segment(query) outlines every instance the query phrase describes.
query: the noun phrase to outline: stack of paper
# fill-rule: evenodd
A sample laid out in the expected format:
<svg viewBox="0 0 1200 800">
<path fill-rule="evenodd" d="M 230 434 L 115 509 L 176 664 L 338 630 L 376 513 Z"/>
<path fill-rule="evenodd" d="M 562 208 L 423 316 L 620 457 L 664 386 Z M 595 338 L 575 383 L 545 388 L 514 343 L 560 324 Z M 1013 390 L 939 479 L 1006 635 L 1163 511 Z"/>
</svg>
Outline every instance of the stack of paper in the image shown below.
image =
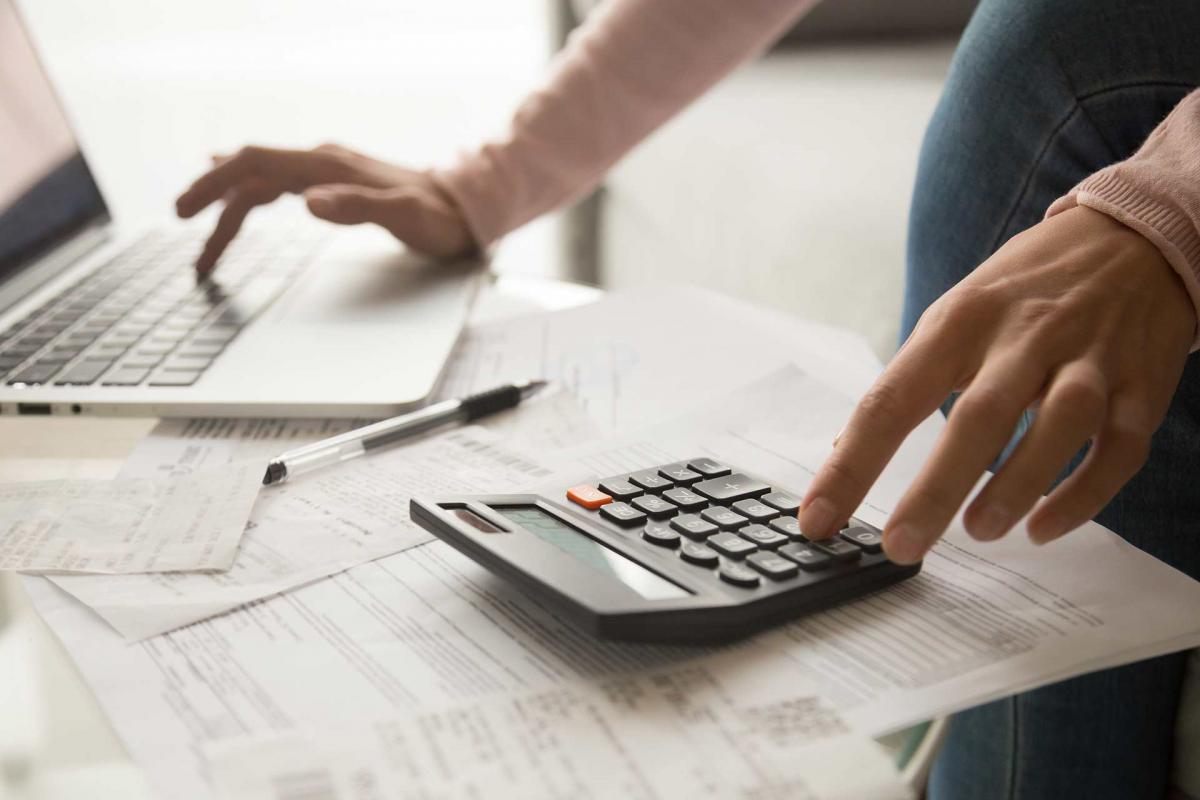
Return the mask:
<svg viewBox="0 0 1200 800">
<path fill-rule="evenodd" d="M 829 742 L 862 755 L 863 741 L 838 741 L 836 730 L 875 735 L 1012 692 L 1096 668 L 1200 644 L 1200 586 L 1094 525 L 1041 549 L 1016 534 L 997 543 L 977 544 L 956 523 L 916 578 L 865 599 L 795 621 L 727 650 L 608 643 L 590 638 L 538 602 L 439 541 L 404 550 L 230 610 L 168 633 L 130 644 L 95 613 L 44 578 L 25 579 L 35 604 L 75 658 L 131 751 L 166 795 L 181 798 L 210 797 L 215 774 L 232 797 L 258 796 L 255 788 L 273 784 L 276 797 L 303 796 L 308 778 L 329 797 L 343 797 L 353 774 L 384 787 L 405 774 L 420 797 L 508 784 L 513 797 L 611 779 L 656 798 L 664 785 L 717 793 L 761 790 L 760 796 L 831 796 L 818 768 L 797 777 L 763 741 L 763 730 L 792 731 L 788 749 L 801 764 L 820 763 Z M 548 315 L 501 326 L 467 350 L 459 390 L 490 384 L 514 367 L 557 377 L 572 386 L 599 423 L 655 422 L 648 429 L 563 453 L 556 448 L 578 438 L 568 412 L 536 417 L 554 448 L 511 428 L 495 443 L 470 430 L 425 457 L 438 477 L 412 475 L 403 491 L 450 491 L 443 459 L 463 460 L 463 474 L 493 474 L 486 448 L 497 447 L 554 475 L 508 474 L 494 489 L 521 490 L 536 482 L 559 490 L 571 480 L 706 452 L 802 491 L 852 407 L 847 394 L 865 384 L 868 356 L 819 331 L 724 308 L 708 298 L 694 306 L 670 293 L 587 308 L 587 326 L 576 317 Z M 274 426 L 192 423 L 187 456 L 170 434 L 146 446 L 162 456 L 131 465 L 139 474 L 227 463 Z M 882 523 L 941 428 L 933 418 L 910 439 L 859 513 Z M 159 609 L 220 595 L 218 585 L 171 586 L 150 581 L 126 597 L 91 594 L 89 601 L 120 623 L 138 597 Z M 353 509 L 364 501 L 329 475 L 321 511 L 334 511 L 341 534 L 308 531 L 305 542 L 355 541 L 350 531 L 393 514 L 372 489 L 375 512 L 357 518 Z M 668 333 L 682 329 L 725 353 L 695 376 L 692 356 Z M 283 525 L 272 549 L 285 574 L 299 575 L 310 561 L 290 551 Z M 491 754 L 488 761 L 445 765 L 444 756 L 467 741 Z M 822 364 L 837 386 L 790 366 L 786 362 Z M 686 675 L 700 676 L 695 703 L 678 703 Z M 582 761 L 571 737 L 588 742 L 602 770 Z M 271 567 L 242 583 L 268 589 Z M 876 786 L 870 765 L 858 785 L 846 776 L 846 787 Z M 736 769 L 716 776 L 704 766 L 728 762 Z M 81 596 L 92 591 L 73 578 L 62 583 Z M 884 787 L 847 796 L 890 796 Z M 219 436 L 196 436 L 205 426 L 223 428 Z M 311 775 L 296 777 L 295 765 L 312 765 Z M 670 780 L 660 785 L 651 773 L 659 768 Z M 659 750 L 679 760 L 652 761 Z"/>
</svg>

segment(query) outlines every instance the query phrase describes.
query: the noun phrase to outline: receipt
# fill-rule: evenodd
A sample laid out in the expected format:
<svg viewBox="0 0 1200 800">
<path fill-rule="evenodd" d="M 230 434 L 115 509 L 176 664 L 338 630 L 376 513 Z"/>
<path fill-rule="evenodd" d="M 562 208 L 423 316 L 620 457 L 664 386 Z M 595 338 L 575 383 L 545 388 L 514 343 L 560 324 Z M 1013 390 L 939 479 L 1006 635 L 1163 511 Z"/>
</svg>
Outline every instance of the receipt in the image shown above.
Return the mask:
<svg viewBox="0 0 1200 800">
<path fill-rule="evenodd" d="M 492 429 L 476 426 L 456 429 L 312 473 L 263 490 L 249 521 L 239 554 L 229 571 L 221 574 L 165 574 L 130 576 L 55 576 L 54 582 L 90 607 L 127 638 L 135 640 L 162 633 L 425 542 L 434 537 L 408 520 L 408 504 L 412 495 L 445 496 L 522 490 L 551 474 L 543 464 L 506 443 L 536 446 L 541 440 L 578 440 L 586 437 L 589 426 L 574 401 L 562 395 L 526 404 L 521 414 L 500 414 L 492 422 Z M 155 433 L 145 444 L 159 465 L 173 461 L 179 470 L 195 463 L 213 464 L 254 451 L 277 452 L 281 446 L 277 440 L 220 436 L 201 438 Z M 135 453 L 132 464 L 146 463 Z M 259 477 L 265 460 L 256 463 Z"/>
<path fill-rule="evenodd" d="M 219 796 L 232 800 L 321 797 L 330 800 L 357 800 L 368 785 L 374 798 L 511 798 L 618 797 L 640 800 L 675 798 L 874 798 L 878 800 L 912 797 L 878 744 L 851 734 L 837 712 L 801 679 L 783 693 L 764 698 L 755 677 L 764 663 L 734 655 L 666 670 L 511 695 L 376 721 L 368 725 L 315 729 L 211 743 L 205 748 Z"/>
<path fill-rule="evenodd" d="M 247 520 L 261 485 L 261 465 L 243 462 L 178 478 L 138 478 L 109 481 L 79 480 L 46 481 L 0 485 L 0 569 L 21 571 L 122 574 L 227 569 L 233 562 Z"/>
</svg>

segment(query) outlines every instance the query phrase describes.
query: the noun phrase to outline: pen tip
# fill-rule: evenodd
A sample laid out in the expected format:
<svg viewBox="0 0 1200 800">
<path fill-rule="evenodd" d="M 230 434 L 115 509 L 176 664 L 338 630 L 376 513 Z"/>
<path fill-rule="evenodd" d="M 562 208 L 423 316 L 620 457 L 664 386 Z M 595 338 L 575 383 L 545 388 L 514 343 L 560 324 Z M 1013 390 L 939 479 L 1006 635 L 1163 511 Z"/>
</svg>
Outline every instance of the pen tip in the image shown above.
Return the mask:
<svg viewBox="0 0 1200 800">
<path fill-rule="evenodd" d="M 262 481 L 263 485 L 270 485 L 283 480 L 287 473 L 286 467 L 281 463 L 277 461 L 273 461 L 268 466 L 266 470 Z"/>
</svg>

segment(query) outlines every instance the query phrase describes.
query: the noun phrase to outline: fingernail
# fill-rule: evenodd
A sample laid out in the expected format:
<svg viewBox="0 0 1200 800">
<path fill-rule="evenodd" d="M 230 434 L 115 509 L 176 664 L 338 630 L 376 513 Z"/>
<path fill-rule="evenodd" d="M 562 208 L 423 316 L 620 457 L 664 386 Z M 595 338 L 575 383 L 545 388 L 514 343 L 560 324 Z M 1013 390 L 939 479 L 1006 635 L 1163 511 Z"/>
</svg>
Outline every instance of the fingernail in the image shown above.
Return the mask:
<svg viewBox="0 0 1200 800">
<path fill-rule="evenodd" d="M 825 498 L 819 496 L 802 509 L 800 515 L 800 527 L 804 535 L 815 538 L 824 538 L 833 533 L 832 529 L 837 521 L 837 512 L 832 502 Z"/>
<path fill-rule="evenodd" d="M 911 564 L 920 561 L 924 554 L 924 547 L 921 538 L 910 528 L 903 523 L 885 531 L 883 544 L 887 555 L 890 560 L 899 564 Z"/>
<path fill-rule="evenodd" d="M 832 442 L 833 447 L 837 447 L 846 429 L 842 428 L 835 435 Z"/>
<path fill-rule="evenodd" d="M 990 504 L 982 509 L 975 517 L 968 531 L 978 540 L 992 540 L 998 538 L 1008 531 L 1014 522 L 1012 514 L 1008 510 L 1001 506 Z"/>
<path fill-rule="evenodd" d="M 1052 514 L 1047 516 L 1031 519 L 1027 526 L 1027 530 L 1031 541 L 1036 545 L 1045 544 L 1063 535 L 1068 529 L 1068 523 L 1064 518 Z"/>
</svg>

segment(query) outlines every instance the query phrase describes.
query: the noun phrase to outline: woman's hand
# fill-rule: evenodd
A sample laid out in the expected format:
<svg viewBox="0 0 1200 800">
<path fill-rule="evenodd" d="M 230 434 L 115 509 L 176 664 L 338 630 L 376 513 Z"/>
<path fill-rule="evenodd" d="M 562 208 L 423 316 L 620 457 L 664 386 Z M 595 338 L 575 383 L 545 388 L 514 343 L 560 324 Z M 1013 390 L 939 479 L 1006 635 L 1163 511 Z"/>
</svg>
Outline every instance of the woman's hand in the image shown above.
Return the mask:
<svg viewBox="0 0 1200 800">
<path fill-rule="evenodd" d="M 818 473 L 801 506 L 800 523 L 806 536 L 825 539 L 854 511 L 908 433 L 955 391 L 962 391 L 934 451 L 886 523 L 884 547 L 891 560 L 905 564 L 919 560 L 945 530 L 980 477 L 1007 444 L 1023 411 L 1037 405 L 1036 418 L 1014 451 L 967 508 L 963 522 L 972 536 L 983 541 L 1001 537 L 1030 510 L 1084 444 L 1092 443 L 1084 462 L 1035 509 L 1026 526 L 1035 543 L 1051 541 L 1091 519 L 1144 464 L 1152 436 L 1168 409 L 1196 331 L 1196 314 L 1183 284 L 1155 246 L 1139 234 L 1100 212 L 1077 206 L 1016 236 L 927 310 L 908 341 L 855 410 L 834 451 Z"/>
<path fill-rule="evenodd" d="M 254 207 L 272 202 L 286 192 L 305 195 L 308 208 L 316 217 L 340 224 L 377 223 L 391 232 L 397 239 L 418 252 L 438 257 L 462 255 L 476 248 L 467 225 L 456 203 L 438 187 L 429 174 L 382 162 L 335 145 L 324 145 L 308 151 L 246 147 L 230 157 L 214 157 L 214 167 L 195 181 L 176 201 L 177 213 L 187 219 L 220 199 L 225 205 L 214 230 L 195 266 L 200 276 L 209 274 Z"/>
</svg>

